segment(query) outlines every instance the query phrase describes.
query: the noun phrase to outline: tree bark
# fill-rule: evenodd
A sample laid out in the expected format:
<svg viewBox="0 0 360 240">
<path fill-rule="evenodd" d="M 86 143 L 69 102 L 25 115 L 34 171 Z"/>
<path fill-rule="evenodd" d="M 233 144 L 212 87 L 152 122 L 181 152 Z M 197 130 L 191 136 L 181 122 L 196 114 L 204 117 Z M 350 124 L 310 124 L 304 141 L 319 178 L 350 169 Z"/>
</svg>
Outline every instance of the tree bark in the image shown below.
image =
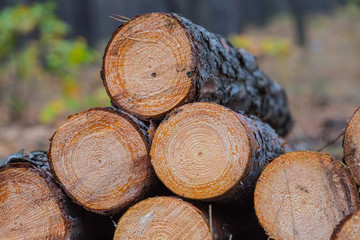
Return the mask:
<svg viewBox="0 0 360 240">
<path fill-rule="evenodd" d="M 65 196 L 61 190 L 51 177 L 46 166 L 46 154 L 38 152 L 33 155 L 21 155 L 21 153 L 14 157 L 4 166 L 0 167 L 0 239 L 18 239 L 22 238 L 35 239 L 77 239 L 79 231 L 75 223 L 77 221 L 71 217 L 68 212 L 65 205 Z"/>
<path fill-rule="evenodd" d="M 88 210 L 100 214 L 113 214 L 140 200 L 147 191 L 152 183 L 154 174 L 150 164 L 149 153 L 150 140 L 145 125 L 130 115 L 112 108 L 95 108 L 69 117 L 66 123 L 56 131 L 51 140 L 49 156 L 49 161 L 52 171 L 67 194 L 76 202 Z"/>
<path fill-rule="evenodd" d="M 360 129 L 360 106 L 355 112 L 349 121 L 346 127 L 343 142 L 344 158 L 346 163 L 349 168 L 352 175 L 356 182 L 356 183 L 360 185 Z"/>
<path fill-rule="evenodd" d="M 174 193 L 182 197 L 201 200 L 237 200 L 250 199 L 256 182 L 264 166 L 274 158 L 283 153 L 282 144 L 274 130 L 268 125 L 255 118 L 249 118 L 234 112 L 218 104 L 205 102 L 182 105 L 169 114 L 156 130 L 151 149 L 151 162 L 159 179 Z"/>
<path fill-rule="evenodd" d="M 355 184 L 345 166 L 327 154 L 315 152 L 303 151 L 285 154 L 275 159 L 265 168 L 256 185 L 254 200 L 255 211 L 261 225 L 263 226 L 270 238 L 279 239 L 330 239 L 332 232 L 335 227 L 344 217 L 353 212 L 358 208 L 358 195 Z"/>
<path fill-rule="evenodd" d="M 292 118 L 287 105 L 287 99 L 284 89 L 277 83 L 271 80 L 259 69 L 255 58 L 243 49 L 232 48 L 225 38 L 212 33 L 177 14 L 157 13 L 152 13 L 138 16 L 119 27 L 114 33 L 105 50 L 101 75 L 107 91 L 114 105 L 144 120 L 153 119 L 161 119 L 167 112 L 184 103 L 203 100 L 217 103 L 228 107 L 235 111 L 240 111 L 257 116 L 264 121 L 268 123 L 281 135 L 286 135 L 292 126 Z"/>
<path fill-rule="evenodd" d="M 331 240 L 356 240 L 360 239 L 360 208 L 353 213 L 349 215 L 338 224 L 333 233 L 331 237 Z"/>
<path fill-rule="evenodd" d="M 206 212 L 202 211 L 191 204 L 175 197 L 153 197 L 140 202 L 128 209 L 120 219 L 117 225 L 114 236 L 114 240 L 127 239 L 205 239 L 225 239 L 223 234 L 225 234 L 219 224 L 212 217 L 210 222 L 209 216 Z"/>
</svg>

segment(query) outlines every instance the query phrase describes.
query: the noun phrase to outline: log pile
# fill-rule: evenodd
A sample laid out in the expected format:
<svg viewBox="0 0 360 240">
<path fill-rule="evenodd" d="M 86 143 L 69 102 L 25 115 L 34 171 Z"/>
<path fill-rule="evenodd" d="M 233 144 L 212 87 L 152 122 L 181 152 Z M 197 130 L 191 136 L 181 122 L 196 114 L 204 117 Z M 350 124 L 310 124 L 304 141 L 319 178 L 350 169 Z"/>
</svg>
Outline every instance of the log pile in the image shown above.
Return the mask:
<svg viewBox="0 0 360 240">
<path fill-rule="evenodd" d="M 52 136 L 48 154 L 12 155 L 6 165 L 0 168 L 0 239 L 7 239 L 144 239 L 266 239 L 261 226 L 270 238 L 281 239 L 355 239 L 360 229 L 357 219 L 359 201 L 354 179 L 359 183 L 360 110 L 356 112 L 347 126 L 344 139 L 344 158 L 353 176 L 346 165 L 326 154 L 306 151 L 286 152 L 286 142 L 278 136 L 286 136 L 293 124 L 284 89 L 265 75 L 259 68 L 255 58 L 244 50 L 234 48 L 222 37 L 212 33 L 177 14 L 169 13 L 152 13 L 138 16 L 122 25 L 115 31 L 104 52 L 101 76 L 106 90 L 112 102 L 112 107 L 94 108 L 71 116 Z"/>
</svg>

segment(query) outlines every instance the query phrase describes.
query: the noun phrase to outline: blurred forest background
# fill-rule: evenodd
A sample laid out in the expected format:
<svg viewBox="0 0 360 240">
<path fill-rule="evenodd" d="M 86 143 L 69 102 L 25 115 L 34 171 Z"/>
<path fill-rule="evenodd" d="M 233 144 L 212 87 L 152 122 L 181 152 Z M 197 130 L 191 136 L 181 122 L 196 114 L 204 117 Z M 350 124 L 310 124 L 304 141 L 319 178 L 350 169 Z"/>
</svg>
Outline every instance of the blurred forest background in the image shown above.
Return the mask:
<svg viewBox="0 0 360 240">
<path fill-rule="evenodd" d="M 360 104 L 360 0 L 163 0 L 73 0 L 42 1 L 0 0 L 0 160 L 21 149 L 26 151 L 37 150 L 48 150 L 49 139 L 57 128 L 65 122 L 67 116 L 96 106 L 110 106 L 99 72 L 101 67 L 103 50 L 112 33 L 120 24 L 107 16 L 118 14 L 131 18 L 138 14 L 156 11 L 177 12 L 212 31 L 226 36 L 234 46 L 244 48 L 257 56 L 261 69 L 286 89 L 296 124 L 288 139 L 302 149 L 317 150 L 342 133 L 347 121 Z M 337 142 L 323 150 L 341 159 L 341 137 Z"/>
</svg>

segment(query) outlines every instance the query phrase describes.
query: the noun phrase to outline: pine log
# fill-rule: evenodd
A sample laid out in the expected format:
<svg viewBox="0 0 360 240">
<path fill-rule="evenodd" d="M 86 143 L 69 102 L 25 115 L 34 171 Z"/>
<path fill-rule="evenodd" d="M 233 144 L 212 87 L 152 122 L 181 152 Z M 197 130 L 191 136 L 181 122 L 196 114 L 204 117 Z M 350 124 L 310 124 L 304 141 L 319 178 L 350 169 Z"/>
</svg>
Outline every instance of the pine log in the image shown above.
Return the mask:
<svg viewBox="0 0 360 240">
<path fill-rule="evenodd" d="M 111 108 L 95 108 L 69 117 L 65 124 L 56 131 L 51 140 L 49 159 L 50 166 L 54 174 L 65 191 L 73 200 L 88 210 L 100 214 L 113 214 L 132 204 L 141 198 L 152 183 L 153 170 L 151 168 L 149 156 L 149 139 L 144 125 L 139 121 L 125 113 Z"/>
<path fill-rule="evenodd" d="M 175 197 L 153 197 L 142 201 L 129 208 L 118 221 L 114 236 L 114 240 L 127 239 L 189 239 L 200 239 L 204 240 L 209 239 L 224 239 L 222 230 L 212 217 L 211 226 L 210 225 L 208 214 L 202 211 L 191 204 Z"/>
<path fill-rule="evenodd" d="M 74 222 L 66 210 L 64 203 L 65 196 L 61 190 L 48 173 L 42 166 L 30 163 L 34 161 L 39 162 L 30 156 L 28 161 L 18 158 L 16 162 L 10 162 L 0 168 L 0 239 L 75 239 L 78 233 L 78 229 L 75 226 Z"/>
<path fill-rule="evenodd" d="M 353 213 L 349 215 L 338 224 L 333 233 L 331 237 L 331 240 L 356 240 L 360 239 L 360 208 Z"/>
<path fill-rule="evenodd" d="M 255 115 L 268 123 L 281 135 L 286 135 L 292 126 L 292 118 L 287 105 L 287 99 L 284 89 L 277 83 L 271 80 L 259 69 L 256 59 L 245 50 L 232 47 L 225 38 L 212 33 L 175 13 L 152 13 L 137 16 L 119 27 L 113 34 L 105 50 L 101 75 L 108 94 L 114 105 L 144 120 L 151 119 L 161 119 L 167 112 L 184 103 L 203 100 L 217 103 L 228 107 L 235 111 L 243 111 L 247 114 Z"/>
<path fill-rule="evenodd" d="M 352 175 L 356 182 L 356 183 L 360 185 L 360 106 L 355 112 L 349 121 L 345 130 L 343 141 L 344 158 L 346 163 L 350 170 Z"/>
<path fill-rule="evenodd" d="M 205 200 L 241 200 L 247 194 L 251 194 L 257 180 L 263 168 L 269 161 L 283 153 L 282 144 L 274 130 L 267 124 L 255 118 L 252 119 L 236 113 L 218 104 L 206 102 L 199 102 L 184 105 L 172 111 L 157 128 L 151 147 L 151 162 L 159 179 L 173 192 L 180 196 L 192 199 Z"/>
<path fill-rule="evenodd" d="M 269 237 L 276 239 L 330 239 L 334 228 L 344 217 L 353 212 L 358 208 L 358 196 L 355 184 L 351 178 L 350 174 L 344 165 L 332 157 L 323 153 L 304 151 L 286 153 L 272 161 L 263 171 L 256 185 L 254 200 L 255 211 L 260 223 L 266 231 Z"/>
</svg>

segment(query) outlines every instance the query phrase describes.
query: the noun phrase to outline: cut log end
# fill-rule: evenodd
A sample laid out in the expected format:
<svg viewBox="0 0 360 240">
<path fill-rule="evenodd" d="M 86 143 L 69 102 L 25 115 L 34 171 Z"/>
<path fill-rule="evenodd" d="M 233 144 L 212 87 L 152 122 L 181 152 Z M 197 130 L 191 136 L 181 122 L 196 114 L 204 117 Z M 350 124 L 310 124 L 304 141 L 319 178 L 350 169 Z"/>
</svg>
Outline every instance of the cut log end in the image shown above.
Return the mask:
<svg viewBox="0 0 360 240">
<path fill-rule="evenodd" d="M 256 214 L 261 224 L 264 228 L 269 236 L 275 239 L 329 239 L 336 225 L 347 215 L 353 212 L 358 207 L 356 187 L 349 174 L 342 164 L 333 158 L 326 154 L 305 151 L 303 152 L 293 152 L 282 155 L 276 159 L 266 167 L 260 177 L 255 190 L 255 197 L 254 201 Z"/>
<path fill-rule="evenodd" d="M 50 151 L 50 166 L 66 192 L 78 203 L 87 209 L 102 214 L 109 214 L 126 206 L 139 197 L 150 183 L 151 173 L 152 173 L 148 154 L 149 146 L 144 136 L 135 123 L 130 120 L 124 113 L 107 108 L 95 108 L 70 117 L 67 121 L 52 137 Z"/>
<path fill-rule="evenodd" d="M 356 240 L 360 239 L 360 209 L 358 209 L 358 210 L 346 217 L 334 230 L 331 240 Z"/>
<path fill-rule="evenodd" d="M 360 133 L 359 135 L 360 129 L 360 108 L 358 108 L 355 112 L 351 119 L 349 121 L 346 128 L 343 142 L 344 156 L 345 161 L 350 170 L 352 175 L 357 183 L 360 184 Z"/>
<path fill-rule="evenodd" d="M 242 123 L 234 112 L 222 106 L 212 103 L 201 102 L 197 103 L 184 105 L 174 111 L 166 121 L 162 122 L 155 133 L 152 145 L 151 152 L 152 164 L 158 177 L 170 190 L 180 196 L 193 199 L 210 199 L 222 195 L 238 183 L 242 176 L 250 160 L 251 151 L 250 140 Z"/>
<path fill-rule="evenodd" d="M 211 237 L 211 232 L 207 220 L 201 212 L 192 205 L 180 199 L 172 197 L 153 197 L 138 203 L 129 209 L 120 219 L 117 225 L 114 237 L 114 239 L 175 239 L 216 239 Z"/>
<path fill-rule="evenodd" d="M 182 25 L 174 18 L 167 14 L 161 13 L 152 13 L 138 16 L 120 27 L 113 35 L 112 39 L 109 42 L 104 54 L 102 77 L 108 93 L 115 105 L 141 118 L 155 118 L 161 116 L 176 106 L 186 98 L 191 93 L 193 85 L 192 81 L 193 65 L 192 48 L 186 32 Z"/>
<path fill-rule="evenodd" d="M 35 239 L 67 239 L 71 234 L 71 224 L 60 204 L 56 190 L 52 189 L 47 180 L 35 171 L 27 167 L 8 167 L 0 169 L 0 239 L 16 239 L 20 238 Z"/>
</svg>

